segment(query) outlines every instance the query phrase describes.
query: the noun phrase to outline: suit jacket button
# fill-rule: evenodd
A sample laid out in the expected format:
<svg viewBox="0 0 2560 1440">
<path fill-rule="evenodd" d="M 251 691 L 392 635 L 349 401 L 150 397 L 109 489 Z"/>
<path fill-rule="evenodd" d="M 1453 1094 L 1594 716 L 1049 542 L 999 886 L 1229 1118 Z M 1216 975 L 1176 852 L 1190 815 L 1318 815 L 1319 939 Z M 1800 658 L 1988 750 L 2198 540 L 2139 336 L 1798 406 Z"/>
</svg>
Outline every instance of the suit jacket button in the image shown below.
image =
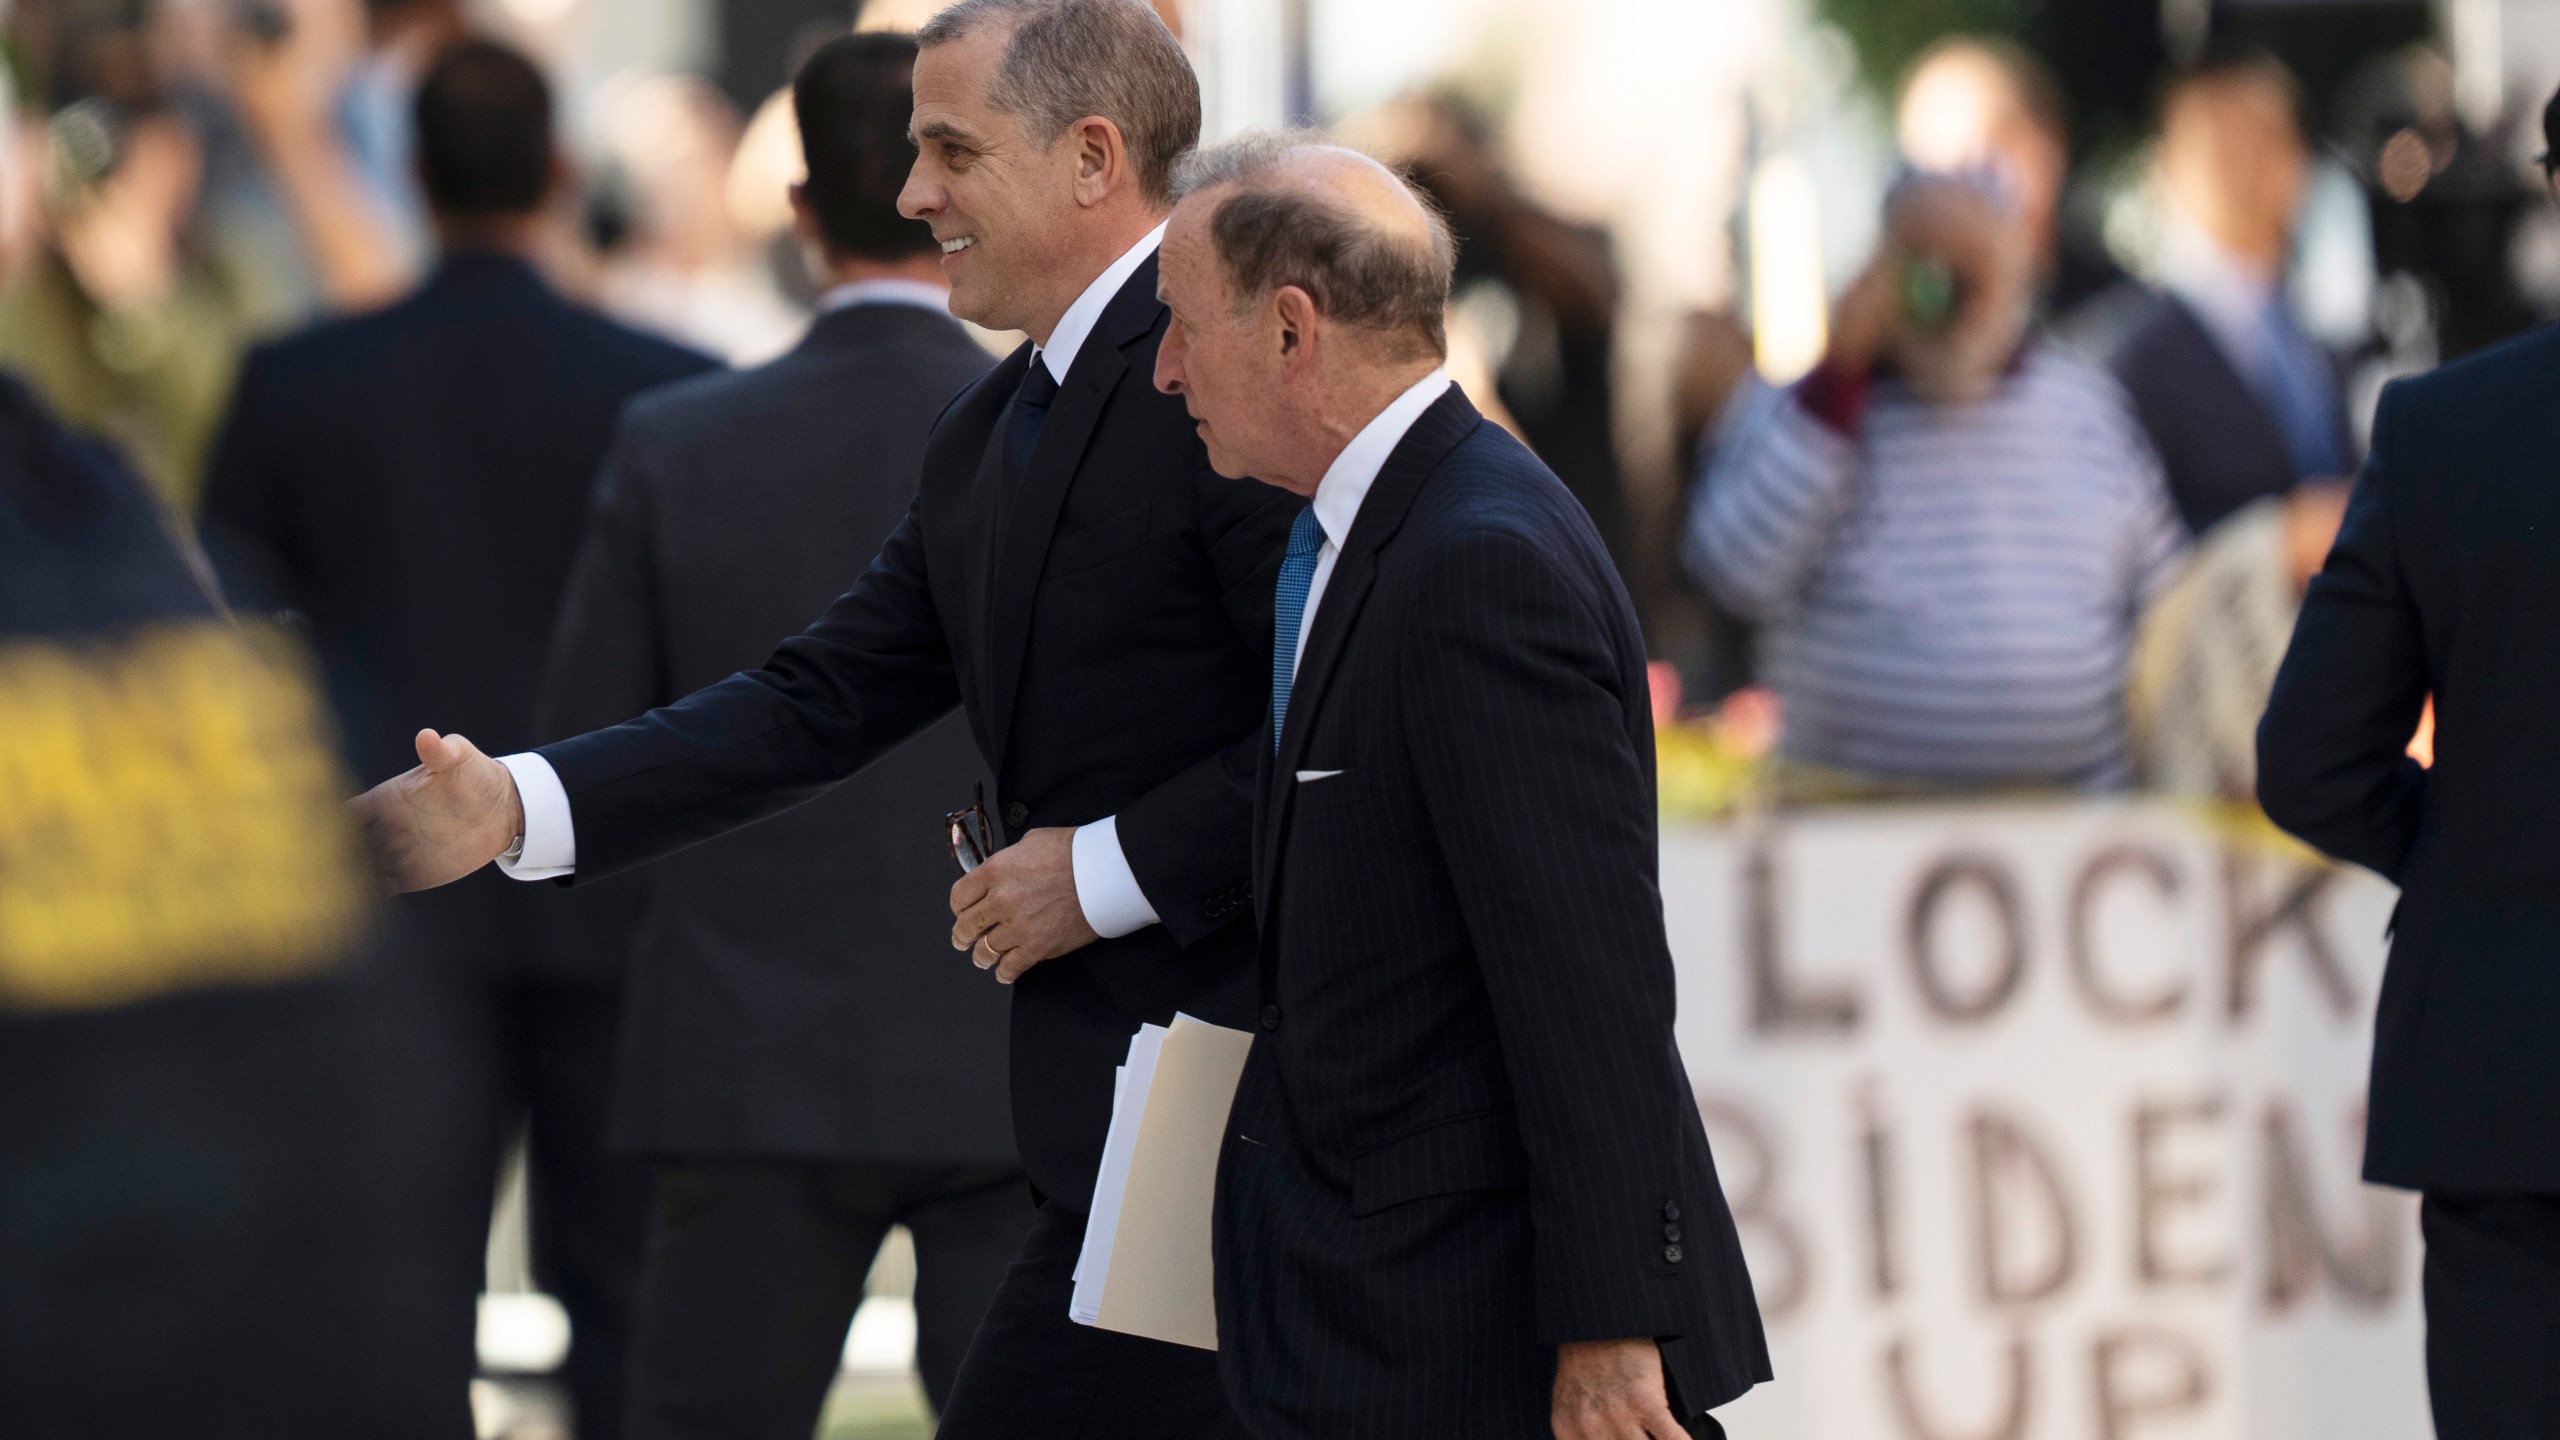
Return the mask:
<svg viewBox="0 0 2560 1440">
<path fill-rule="evenodd" d="M 1684 1257 L 1684 1250 L 1677 1244 L 1670 1244 L 1665 1247 L 1663 1253 L 1664 1258 L 1667 1262 L 1675 1264 L 1680 1263 Z"/>
<path fill-rule="evenodd" d="M 1018 828 L 1026 824 L 1030 815 L 1029 807 L 1023 802 L 1015 801 L 1006 808 L 1005 817 L 1009 825 Z"/>
<path fill-rule="evenodd" d="M 1667 1221 L 1676 1221 L 1681 1218 L 1682 1211 L 1678 1203 L 1675 1201 L 1666 1203 L 1662 1208 L 1663 1218 Z"/>
<path fill-rule="evenodd" d="M 1682 1238 L 1682 1232 L 1679 1226 L 1675 1224 L 1668 1224 L 1663 1227 L 1663 1235 L 1666 1241 L 1678 1243 Z"/>
<path fill-rule="evenodd" d="M 1267 1004 L 1262 1007 L 1260 1018 L 1261 1028 L 1265 1031 L 1277 1031 L 1281 1022 L 1281 1010 L 1276 1004 Z"/>
</svg>

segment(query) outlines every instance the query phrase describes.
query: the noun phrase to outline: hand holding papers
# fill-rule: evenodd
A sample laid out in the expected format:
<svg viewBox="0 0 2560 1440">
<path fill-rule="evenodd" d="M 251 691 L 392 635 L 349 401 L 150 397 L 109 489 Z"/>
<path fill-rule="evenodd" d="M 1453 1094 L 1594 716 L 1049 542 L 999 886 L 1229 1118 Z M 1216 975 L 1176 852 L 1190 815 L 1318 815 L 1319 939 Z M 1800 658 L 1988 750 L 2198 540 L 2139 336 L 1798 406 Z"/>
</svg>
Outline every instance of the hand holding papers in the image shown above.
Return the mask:
<svg viewBox="0 0 2560 1440">
<path fill-rule="evenodd" d="M 1252 1043 L 1252 1034 L 1177 1015 L 1171 1028 L 1147 1024 L 1132 1038 L 1128 1061 L 1119 1071 L 1112 1118 L 1075 1279 L 1070 1315 L 1077 1323 L 1207 1349 L 1217 1349 L 1211 1246 L 1211 1220 L 1218 1160 L 1233 1097 Z"/>
</svg>

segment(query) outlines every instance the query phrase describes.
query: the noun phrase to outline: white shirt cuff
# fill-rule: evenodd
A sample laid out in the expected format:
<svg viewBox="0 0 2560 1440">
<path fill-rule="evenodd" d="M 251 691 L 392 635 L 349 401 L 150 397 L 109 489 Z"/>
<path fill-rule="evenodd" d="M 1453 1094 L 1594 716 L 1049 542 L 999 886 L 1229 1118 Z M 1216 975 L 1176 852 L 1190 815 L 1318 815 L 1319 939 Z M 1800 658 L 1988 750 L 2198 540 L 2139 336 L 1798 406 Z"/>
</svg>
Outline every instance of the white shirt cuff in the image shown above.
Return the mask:
<svg viewBox="0 0 2560 1440">
<path fill-rule="evenodd" d="M 1102 938 L 1116 938 L 1160 922 L 1159 916 L 1139 886 L 1117 838 L 1116 815 L 1078 828 L 1072 839 L 1072 869 L 1078 901 L 1089 926 Z"/>
<path fill-rule="evenodd" d="M 527 752 L 498 757 L 513 777 L 524 813 L 525 830 L 521 854 L 513 861 L 502 858 L 496 863 L 511 878 L 522 881 L 548 880 L 573 873 L 576 866 L 576 846 L 570 805 L 564 787 L 552 766 L 536 752 Z"/>
</svg>

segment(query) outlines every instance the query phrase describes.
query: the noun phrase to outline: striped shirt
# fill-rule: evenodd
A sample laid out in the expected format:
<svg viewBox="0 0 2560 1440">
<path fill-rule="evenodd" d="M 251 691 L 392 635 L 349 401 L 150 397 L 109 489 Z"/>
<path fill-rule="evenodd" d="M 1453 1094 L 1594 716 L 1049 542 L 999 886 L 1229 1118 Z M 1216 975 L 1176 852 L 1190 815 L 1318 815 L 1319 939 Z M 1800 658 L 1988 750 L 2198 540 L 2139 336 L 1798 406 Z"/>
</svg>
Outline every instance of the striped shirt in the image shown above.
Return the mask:
<svg viewBox="0 0 2560 1440">
<path fill-rule="evenodd" d="M 1804 392 L 1754 384 L 1729 402 L 1716 451 L 1691 513 L 1687 552 L 1691 568 L 1730 609 L 1762 629 L 1764 675 L 1783 701 L 1783 754 L 1795 761 L 1884 779 L 1936 784 L 2121 786 L 2128 777 L 2122 692 L 2138 611 L 2175 573 L 2185 541 L 2158 464 L 2122 395 L 2104 374 L 2038 342 L 1990 399 L 1968 406 L 1933 405 L 1892 381 L 1877 382 L 1860 421 L 1844 426 L 1816 417 Z"/>
</svg>

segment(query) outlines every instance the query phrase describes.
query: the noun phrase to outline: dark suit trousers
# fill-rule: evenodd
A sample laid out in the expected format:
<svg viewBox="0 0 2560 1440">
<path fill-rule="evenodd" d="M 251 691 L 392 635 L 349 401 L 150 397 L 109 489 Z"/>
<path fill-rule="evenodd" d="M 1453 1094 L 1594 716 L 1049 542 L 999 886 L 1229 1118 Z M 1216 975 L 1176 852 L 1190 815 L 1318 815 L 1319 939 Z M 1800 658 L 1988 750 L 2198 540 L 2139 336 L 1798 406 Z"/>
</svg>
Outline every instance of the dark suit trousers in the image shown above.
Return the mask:
<svg viewBox="0 0 2560 1440">
<path fill-rule="evenodd" d="M 640 1161 L 607 1153 L 605 1133 L 623 994 L 620 985 L 565 964 L 503 909 L 468 893 L 466 883 L 407 900 L 404 917 L 425 943 L 398 964 L 400 1036 L 420 1118 L 404 1161 L 432 1215 L 430 1240 L 439 1280 L 436 1358 L 454 1395 L 462 1395 L 475 1369 L 476 1304 L 485 1283 L 488 1229 L 498 1173 L 519 1125 L 525 1133 L 533 1279 L 568 1313 L 573 1340 L 560 1375 L 574 1405 L 576 1440 L 619 1440 L 629 1324 L 647 1222 L 649 1174 Z"/>
<path fill-rule="evenodd" d="M 2420 1216 L 2426 1247 L 2423 1281 L 2431 1401 L 2438 1440 L 2560 1440 L 2560 1194 L 2465 1195 L 2430 1192 L 2424 1198 Z"/>
<path fill-rule="evenodd" d="M 961 1370 L 936 1440 L 1249 1440 L 1249 1434 L 1231 1413 L 1220 1385 L 1216 1353 L 1078 1325 L 1068 1315 L 1086 1217 L 1044 1203 L 1039 1208 L 1020 1256 L 1010 1268 Z"/>
<path fill-rule="evenodd" d="M 629 1431 L 632 1440 L 809 1440 L 817 1425 L 873 1261 L 891 1225 L 906 1225 L 915 1240 L 918 1367 L 936 1409 L 947 1403 L 954 1373 L 1030 1224 L 1033 1209 L 1022 1171 L 1011 1164 L 872 1164 L 719 1157 L 662 1162 L 635 1339 Z"/>
</svg>

